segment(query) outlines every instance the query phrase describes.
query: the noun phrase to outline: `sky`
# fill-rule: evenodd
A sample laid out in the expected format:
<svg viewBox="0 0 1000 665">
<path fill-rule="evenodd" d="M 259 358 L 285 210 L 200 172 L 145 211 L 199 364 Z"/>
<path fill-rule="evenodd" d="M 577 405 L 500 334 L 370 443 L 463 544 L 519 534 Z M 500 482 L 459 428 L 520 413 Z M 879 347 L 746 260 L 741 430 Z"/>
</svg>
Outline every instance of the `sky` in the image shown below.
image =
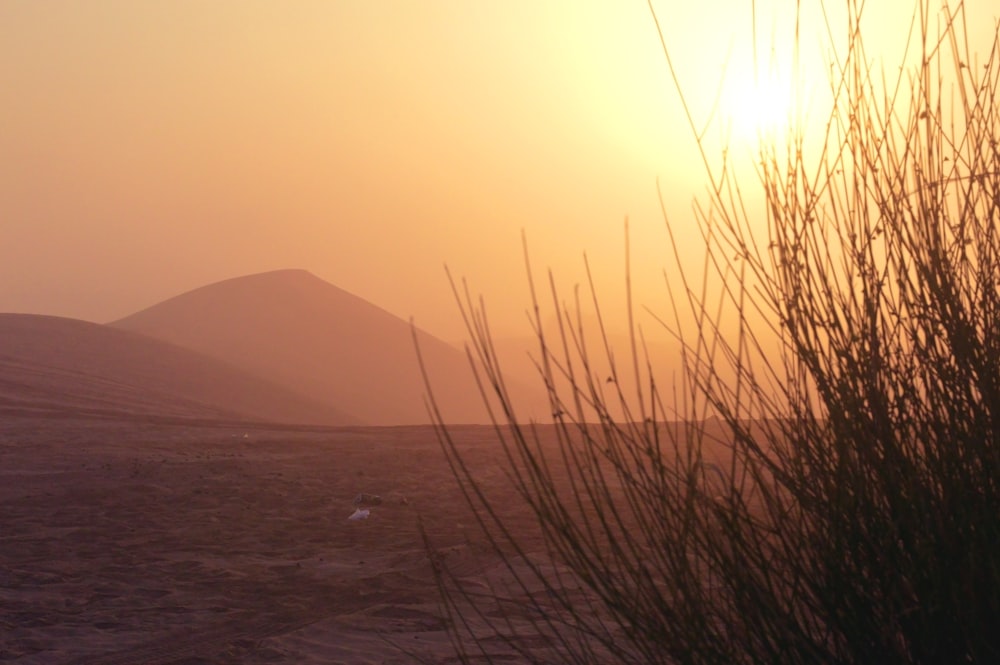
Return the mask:
<svg viewBox="0 0 1000 665">
<path fill-rule="evenodd" d="M 665 307 L 664 267 L 669 259 L 657 182 L 680 244 L 694 256 L 700 247 L 690 206 L 704 189 L 705 173 L 670 77 L 646 1 L 299 0 L 292 2 L 251 0 L 3 0 L 0 4 L 0 311 L 51 314 L 105 323 L 212 281 L 275 269 L 303 268 L 449 341 L 465 338 L 443 266 L 483 296 L 498 334 L 527 333 L 528 292 L 522 250 L 524 233 L 537 277 L 550 267 L 566 292 L 584 279 L 584 253 L 613 314 L 624 288 L 624 219 L 629 218 L 635 300 L 655 310 Z M 707 117 L 720 90 L 719 111 L 748 161 L 755 108 L 779 95 L 747 90 L 753 20 L 761 34 L 790 34 L 794 0 L 653 3 L 695 116 Z M 912 5 L 892 0 L 869 10 L 881 46 L 892 51 Z M 977 35 L 991 35 L 995 11 L 987 0 L 966 2 Z M 806 47 L 821 43 L 821 30 L 813 24 L 804 34 Z M 813 82 L 824 77 L 818 65 L 805 76 Z M 824 55 L 816 45 L 804 60 Z"/>
</svg>

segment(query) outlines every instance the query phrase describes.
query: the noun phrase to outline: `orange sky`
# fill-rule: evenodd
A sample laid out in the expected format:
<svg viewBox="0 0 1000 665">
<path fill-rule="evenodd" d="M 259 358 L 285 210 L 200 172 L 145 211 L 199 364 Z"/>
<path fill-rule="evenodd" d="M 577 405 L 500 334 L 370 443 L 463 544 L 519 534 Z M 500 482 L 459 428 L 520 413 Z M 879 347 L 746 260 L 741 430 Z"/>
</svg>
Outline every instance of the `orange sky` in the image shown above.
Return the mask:
<svg viewBox="0 0 1000 665">
<path fill-rule="evenodd" d="M 520 246 L 521 228 L 527 232 L 536 267 L 552 266 L 567 286 L 582 278 L 582 253 L 588 252 L 607 298 L 622 291 L 623 218 L 631 217 L 639 301 L 662 309 L 665 234 L 656 196 L 656 178 L 664 184 L 671 216 L 682 236 L 692 228 L 689 205 L 704 179 L 667 73 L 646 2 L 410 1 L 96 0 L 85 2 L 6 0 L 0 4 L 0 311 L 37 312 L 106 322 L 207 282 L 278 268 L 302 267 L 449 340 L 463 339 L 442 266 L 446 263 L 485 295 L 497 328 L 525 332 L 523 313 L 528 302 Z M 705 113 L 729 52 L 734 72 L 747 62 L 750 1 L 714 0 L 701 3 L 659 2 L 660 19 L 698 113 Z M 784 28 L 794 1 L 757 2 L 764 28 Z M 872 22 L 887 27 L 907 23 L 909 2 L 885 2 Z M 990 1 L 966 4 L 989 34 Z"/>
</svg>

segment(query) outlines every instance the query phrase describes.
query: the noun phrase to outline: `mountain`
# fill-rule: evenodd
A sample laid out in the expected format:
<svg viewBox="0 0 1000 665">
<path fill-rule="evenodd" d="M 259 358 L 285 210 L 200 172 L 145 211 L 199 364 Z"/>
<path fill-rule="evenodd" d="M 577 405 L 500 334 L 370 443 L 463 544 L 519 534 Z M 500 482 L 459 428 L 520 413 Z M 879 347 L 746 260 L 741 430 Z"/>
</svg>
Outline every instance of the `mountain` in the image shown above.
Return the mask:
<svg viewBox="0 0 1000 665">
<path fill-rule="evenodd" d="M 358 420 L 331 406 L 300 395 L 224 363 L 186 349 L 120 329 L 72 319 L 26 314 L 0 314 L 0 413 L 54 416 L 75 414 L 119 418 L 151 417 L 213 419 L 305 424 L 359 424 Z"/>
<path fill-rule="evenodd" d="M 230 279 L 187 292 L 110 324 L 116 328 L 138 333 L 210 356 L 321 403 L 335 407 L 373 425 L 423 424 L 430 422 L 423 399 L 425 391 L 413 342 L 415 333 L 444 419 L 450 423 L 486 423 L 487 417 L 464 353 L 392 314 L 303 270 L 281 270 Z"/>
</svg>

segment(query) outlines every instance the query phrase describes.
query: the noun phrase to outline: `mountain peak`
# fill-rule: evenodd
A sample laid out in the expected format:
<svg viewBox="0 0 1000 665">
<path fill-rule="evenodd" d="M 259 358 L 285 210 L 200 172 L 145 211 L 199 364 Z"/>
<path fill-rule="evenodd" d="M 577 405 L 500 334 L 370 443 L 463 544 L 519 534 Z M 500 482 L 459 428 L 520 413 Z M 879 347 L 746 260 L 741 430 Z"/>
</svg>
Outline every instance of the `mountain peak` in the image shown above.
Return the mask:
<svg viewBox="0 0 1000 665">
<path fill-rule="evenodd" d="M 213 283 L 174 297 L 111 324 L 205 354 L 244 369 L 284 387 L 334 406 L 368 423 L 385 425 L 420 424 L 430 422 L 423 399 L 424 388 L 413 342 L 413 330 L 408 322 L 301 269 L 285 269 L 243 276 Z M 464 353 L 423 331 L 415 331 L 446 418 L 454 422 L 487 422 L 487 413 L 479 397 Z"/>
</svg>

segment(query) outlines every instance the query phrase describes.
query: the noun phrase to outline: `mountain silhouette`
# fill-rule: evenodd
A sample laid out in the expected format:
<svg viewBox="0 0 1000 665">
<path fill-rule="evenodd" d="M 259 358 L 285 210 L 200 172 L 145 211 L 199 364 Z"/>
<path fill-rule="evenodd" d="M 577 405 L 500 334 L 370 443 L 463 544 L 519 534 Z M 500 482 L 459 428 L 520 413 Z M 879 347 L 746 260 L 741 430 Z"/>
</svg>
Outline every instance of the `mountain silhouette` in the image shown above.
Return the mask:
<svg viewBox="0 0 1000 665">
<path fill-rule="evenodd" d="M 27 314 L 0 314 L 0 413 L 49 416 L 79 415 L 112 418 L 166 418 L 230 420 L 324 425 L 359 424 L 358 420 L 324 403 L 307 398 L 203 354 L 130 332 L 74 319 Z"/>
<path fill-rule="evenodd" d="M 141 334 L 215 358 L 372 425 L 424 424 L 430 422 L 424 400 L 425 390 L 414 345 L 415 334 L 445 420 L 451 423 L 487 423 L 487 414 L 463 352 L 394 315 L 303 270 L 280 270 L 225 280 L 184 293 L 110 324 L 116 328 Z"/>
</svg>

